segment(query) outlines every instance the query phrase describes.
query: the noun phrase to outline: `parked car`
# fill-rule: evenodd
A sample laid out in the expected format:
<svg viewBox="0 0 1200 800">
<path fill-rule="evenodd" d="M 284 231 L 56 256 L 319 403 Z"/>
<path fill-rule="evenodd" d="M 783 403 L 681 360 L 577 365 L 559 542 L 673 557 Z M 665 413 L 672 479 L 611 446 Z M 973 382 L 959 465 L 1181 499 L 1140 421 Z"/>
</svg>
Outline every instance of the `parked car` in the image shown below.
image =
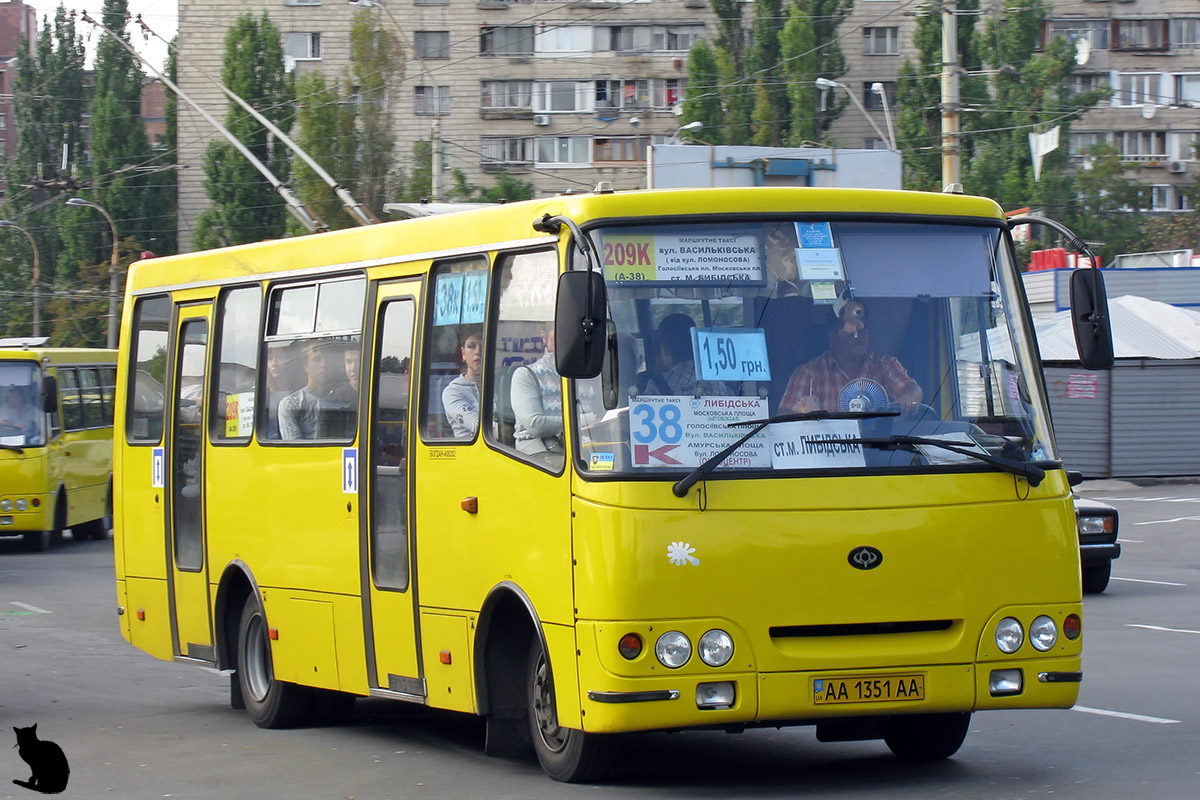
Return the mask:
<svg viewBox="0 0 1200 800">
<path fill-rule="evenodd" d="M 1121 546 L 1117 541 L 1119 517 L 1115 508 L 1103 502 L 1074 496 L 1081 560 L 1083 590 L 1085 594 L 1101 593 L 1105 591 L 1110 579 L 1112 561 L 1120 556 Z"/>
</svg>

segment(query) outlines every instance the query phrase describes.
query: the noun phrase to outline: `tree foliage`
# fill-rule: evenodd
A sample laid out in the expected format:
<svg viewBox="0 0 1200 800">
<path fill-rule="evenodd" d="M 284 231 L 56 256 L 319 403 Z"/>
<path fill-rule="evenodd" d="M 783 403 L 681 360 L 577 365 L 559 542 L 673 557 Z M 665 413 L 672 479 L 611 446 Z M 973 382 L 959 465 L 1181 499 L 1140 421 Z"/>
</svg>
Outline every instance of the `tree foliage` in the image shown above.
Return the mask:
<svg viewBox="0 0 1200 800">
<path fill-rule="evenodd" d="M 296 143 L 330 174 L 338 184 L 351 188 L 355 186 L 357 137 L 354 129 L 355 115 L 352 101 L 342 96 L 336 83 L 330 84 L 322 72 L 316 71 L 296 80 L 296 94 L 298 99 Z M 350 227 L 356 224 L 342 207 L 341 202 L 326 182 L 301 160 L 297 159 L 294 164 L 294 189 L 305 206 L 335 229 Z"/>
<path fill-rule="evenodd" d="M 351 28 L 352 56 L 349 79 L 354 87 L 358 102 L 358 144 L 359 172 L 355 197 L 378 215 L 382 213 L 382 206 L 396 190 L 394 153 L 395 139 L 389 107 L 389 87 L 398 86 L 404 78 L 404 55 L 399 43 L 391 32 L 377 25 L 376 18 L 370 11 L 364 10 L 355 15 Z"/>
<path fill-rule="evenodd" d="M 286 211 L 284 202 L 267 179 L 230 144 L 220 139 L 209 144 L 204 158 L 205 190 L 212 204 L 198 217 L 194 240 L 197 247 L 207 248 L 281 237 L 286 231 Z M 293 122 L 294 85 L 284 68 L 281 35 L 264 11 L 259 19 L 248 13 L 239 18 L 226 34 L 222 76 L 223 84 L 248 102 L 283 131 L 289 131 Z M 287 148 L 240 107 L 231 103 L 224 124 L 280 181 L 288 181 L 290 164 Z"/>
</svg>

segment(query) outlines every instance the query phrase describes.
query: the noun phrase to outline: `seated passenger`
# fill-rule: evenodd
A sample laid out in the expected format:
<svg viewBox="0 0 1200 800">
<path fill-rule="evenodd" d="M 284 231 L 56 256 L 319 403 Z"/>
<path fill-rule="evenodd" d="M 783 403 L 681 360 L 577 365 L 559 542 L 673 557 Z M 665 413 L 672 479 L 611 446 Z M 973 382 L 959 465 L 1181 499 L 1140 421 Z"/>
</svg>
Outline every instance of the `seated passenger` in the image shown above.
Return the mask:
<svg viewBox="0 0 1200 800">
<path fill-rule="evenodd" d="M 278 412 L 279 406 L 283 399 L 294 391 L 295 383 L 288 378 L 291 370 L 291 343 L 281 342 L 270 342 L 268 346 L 266 358 L 266 380 L 267 406 L 266 439 L 277 440 L 281 438 L 279 426 Z"/>
<path fill-rule="evenodd" d="M 313 340 L 306 345 L 303 367 L 307 377 L 306 384 L 280 401 L 278 413 L 280 433 L 283 440 L 315 439 L 320 437 L 321 410 L 334 406 L 333 394 L 344 381 L 343 352 L 336 342 L 325 340 Z"/>
<path fill-rule="evenodd" d="M 870 352 L 867 309 L 861 302 L 850 299 L 834 317 L 828 328 L 829 349 L 810 361 L 797 367 L 789 381 L 779 408 L 780 413 L 844 410 L 866 411 L 879 410 L 891 403 L 897 404 L 902 413 L 910 414 L 916 411 L 923 399 L 922 389 L 894 356 Z M 886 395 L 877 404 L 868 392 L 851 393 L 853 397 L 842 398 L 843 391 L 854 379 L 866 379 L 880 385 Z"/>
<path fill-rule="evenodd" d="M 482 370 L 482 333 L 477 329 L 464 329 L 460 334 L 460 355 L 464 368 L 463 373 L 451 381 L 442 391 L 442 401 L 445 415 L 456 439 L 472 439 L 479 426 L 480 386 Z"/>
<path fill-rule="evenodd" d="M 30 439 L 36 438 L 38 434 L 38 411 L 29 401 L 25 389 L 20 386 L 10 386 L 6 391 L 3 405 L 0 405 L 0 436 L 20 435 Z"/>
<path fill-rule="evenodd" d="M 545 453 L 558 454 L 563 453 L 563 409 L 561 379 L 555 365 L 555 340 L 553 330 L 541 330 L 541 335 L 545 348 L 543 355 L 537 360 L 516 370 L 513 375 L 510 396 L 515 419 L 514 430 L 515 445 L 519 452 L 534 455 Z"/>
<path fill-rule="evenodd" d="M 640 393 L 654 395 L 721 395 L 725 393 L 725 387 L 719 382 L 697 380 L 694 364 L 691 332 L 696 323 L 686 313 L 678 312 L 666 316 L 659 324 L 657 334 L 659 371 L 649 371 L 641 374 L 637 383 Z"/>
</svg>

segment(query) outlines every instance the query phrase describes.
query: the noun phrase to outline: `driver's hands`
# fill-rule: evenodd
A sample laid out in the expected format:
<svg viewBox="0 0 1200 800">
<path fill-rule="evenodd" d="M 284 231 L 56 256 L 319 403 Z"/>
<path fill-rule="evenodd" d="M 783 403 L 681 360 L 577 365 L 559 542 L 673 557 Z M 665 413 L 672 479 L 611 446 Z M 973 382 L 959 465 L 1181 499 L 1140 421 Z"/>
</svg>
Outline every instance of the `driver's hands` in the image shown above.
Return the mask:
<svg viewBox="0 0 1200 800">
<path fill-rule="evenodd" d="M 815 395 L 807 395 L 799 398 L 794 405 L 794 412 L 801 413 L 808 413 L 817 411 L 821 409 L 820 403 L 818 399 Z"/>
</svg>

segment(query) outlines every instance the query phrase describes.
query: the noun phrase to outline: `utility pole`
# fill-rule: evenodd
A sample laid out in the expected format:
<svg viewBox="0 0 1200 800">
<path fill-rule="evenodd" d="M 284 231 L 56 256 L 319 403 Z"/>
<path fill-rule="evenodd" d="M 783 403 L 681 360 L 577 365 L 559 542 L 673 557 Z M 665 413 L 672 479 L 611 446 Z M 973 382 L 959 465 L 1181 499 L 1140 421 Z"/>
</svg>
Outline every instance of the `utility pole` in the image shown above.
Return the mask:
<svg viewBox="0 0 1200 800">
<path fill-rule="evenodd" d="M 942 146 L 942 178 L 943 188 L 955 184 L 961 184 L 959 131 L 960 133 L 959 61 L 957 35 L 956 0 L 943 0 L 942 19 L 941 120 Z"/>
<path fill-rule="evenodd" d="M 435 114 L 431 127 L 431 200 L 439 203 L 442 199 L 442 157 L 440 135 L 440 120 Z M 435 102 L 437 104 L 436 87 L 431 87 L 435 94 Z"/>
</svg>

